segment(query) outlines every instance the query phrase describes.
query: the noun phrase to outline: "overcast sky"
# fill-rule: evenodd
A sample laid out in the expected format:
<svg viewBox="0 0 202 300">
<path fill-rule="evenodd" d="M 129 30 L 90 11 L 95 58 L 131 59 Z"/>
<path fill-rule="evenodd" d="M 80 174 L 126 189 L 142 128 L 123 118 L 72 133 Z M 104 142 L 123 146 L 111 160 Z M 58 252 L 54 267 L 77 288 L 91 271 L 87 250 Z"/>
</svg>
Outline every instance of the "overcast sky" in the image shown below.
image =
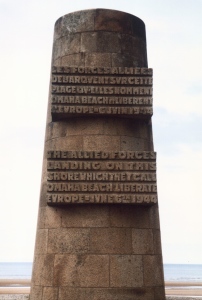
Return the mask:
<svg viewBox="0 0 202 300">
<path fill-rule="evenodd" d="M 149 67 L 154 68 L 154 107 L 153 126 L 154 144 L 157 155 L 158 171 L 157 169 L 162 242 L 164 263 L 202 263 L 202 99 L 202 0 L 127 0 L 123 1 L 97 0 L 92 1 L 47 0 L 0 0 L 0 64 L 1 68 L 0 77 L 1 94 L 0 145 L 0 261 L 32 261 L 33 257 L 40 187 L 46 116 L 50 73 L 53 31 L 55 21 L 62 15 L 78 10 L 93 8 L 107 8 L 119 10 L 131 13 L 142 19 L 146 25 L 148 59 Z"/>
</svg>

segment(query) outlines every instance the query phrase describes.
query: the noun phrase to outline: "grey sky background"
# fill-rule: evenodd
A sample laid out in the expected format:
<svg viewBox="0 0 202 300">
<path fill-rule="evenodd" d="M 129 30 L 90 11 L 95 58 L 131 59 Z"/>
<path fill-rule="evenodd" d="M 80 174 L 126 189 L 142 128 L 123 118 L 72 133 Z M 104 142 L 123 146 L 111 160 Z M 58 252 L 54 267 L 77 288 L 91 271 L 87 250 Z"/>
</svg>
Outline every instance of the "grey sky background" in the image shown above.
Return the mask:
<svg viewBox="0 0 202 300">
<path fill-rule="evenodd" d="M 202 99 L 202 0 L 134 0 L 116 1 L 96 0 L 92 1 L 46 0 L 0 0 L 0 63 L 1 69 L 0 76 L 1 98 L 0 141 L 0 261 L 32 261 L 33 257 L 40 187 L 46 116 L 51 63 L 52 41 L 55 21 L 62 15 L 78 10 L 94 8 L 106 8 L 119 10 L 131 13 L 142 19 L 146 23 L 148 65 L 154 69 L 154 115 L 152 119 L 155 151 L 157 151 L 157 170 L 162 242 L 164 263 L 202 263 Z"/>
</svg>

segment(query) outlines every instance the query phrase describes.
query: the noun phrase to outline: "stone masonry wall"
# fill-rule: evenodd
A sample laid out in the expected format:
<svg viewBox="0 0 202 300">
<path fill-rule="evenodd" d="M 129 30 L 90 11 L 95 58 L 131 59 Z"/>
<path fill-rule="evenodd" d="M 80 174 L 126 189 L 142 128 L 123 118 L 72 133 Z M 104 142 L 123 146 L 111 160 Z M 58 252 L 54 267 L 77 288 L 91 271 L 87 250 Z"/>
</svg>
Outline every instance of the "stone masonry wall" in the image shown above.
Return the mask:
<svg viewBox="0 0 202 300">
<path fill-rule="evenodd" d="M 52 121 L 50 100 L 48 105 L 47 122 L 42 179 L 35 252 L 30 300 L 161 300 L 165 299 L 159 219 L 158 204 L 149 206 L 125 204 L 74 204 L 63 206 L 49 206 L 46 201 L 47 187 L 47 150 L 74 151 L 153 151 L 153 143 L 151 119 L 141 119 L 111 116 L 77 116 L 60 121 Z M 144 23 L 136 17 L 129 14 L 117 11 L 100 9 L 93 9 L 69 14 L 62 17 L 56 22 L 55 27 L 52 61 L 52 66 L 99 67 L 147 67 L 146 40 Z"/>
</svg>

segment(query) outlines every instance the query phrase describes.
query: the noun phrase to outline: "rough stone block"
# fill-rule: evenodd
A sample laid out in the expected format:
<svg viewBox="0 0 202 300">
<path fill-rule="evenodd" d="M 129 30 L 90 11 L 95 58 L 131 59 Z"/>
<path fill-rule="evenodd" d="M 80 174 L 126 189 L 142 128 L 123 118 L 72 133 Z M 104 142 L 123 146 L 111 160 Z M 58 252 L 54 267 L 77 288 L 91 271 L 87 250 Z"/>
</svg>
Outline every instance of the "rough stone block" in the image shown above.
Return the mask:
<svg viewBox="0 0 202 300">
<path fill-rule="evenodd" d="M 94 30 L 94 22 L 95 10 L 84 10 L 82 11 L 74 12 L 70 14 L 64 16 L 57 20 L 56 24 L 55 25 L 56 31 L 55 38 L 57 38 L 61 36 L 66 35 L 69 33 L 92 31 Z"/>
<path fill-rule="evenodd" d="M 68 124 L 67 135 L 79 135 L 83 136 L 90 135 L 98 135 L 103 134 L 103 120 L 100 118 L 88 118 L 84 117 L 81 119 L 82 118 L 77 118 L 73 120 L 70 120 Z"/>
<path fill-rule="evenodd" d="M 46 207 L 41 207 L 39 208 L 38 217 L 38 226 L 37 224 L 38 228 L 38 229 L 42 229 L 45 228 L 45 223 L 44 218 Z"/>
<path fill-rule="evenodd" d="M 132 242 L 133 254 L 153 254 L 153 233 L 151 229 L 132 229 Z"/>
<path fill-rule="evenodd" d="M 56 66 L 61 66 L 61 58 L 57 58 L 59 59 L 54 59 L 52 62 L 53 65 Z"/>
<path fill-rule="evenodd" d="M 112 56 L 112 67 L 117 67 L 115 66 L 124 67 L 146 67 L 145 64 L 142 59 L 134 55 L 126 54 L 128 53 L 121 54 L 117 53 L 113 53 Z"/>
<path fill-rule="evenodd" d="M 82 139 L 84 139 L 84 151 L 92 151 L 96 150 L 103 151 L 119 151 L 120 149 L 120 137 L 118 136 L 107 136 L 103 135 L 97 136 L 92 135 L 90 136 L 86 136 Z"/>
<path fill-rule="evenodd" d="M 59 18 L 55 23 L 54 30 L 54 36 L 53 41 L 54 41 L 60 38 L 61 36 L 61 29 L 62 21 L 63 17 Z"/>
<path fill-rule="evenodd" d="M 42 207 L 46 207 L 47 204 L 46 201 L 47 188 L 46 175 L 44 176 L 43 177 L 41 184 L 40 199 L 40 208 Z"/>
<path fill-rule="evenodd" d="M 111 67 L 111 53 L 86 53 L 85 58 L 85 66 L 88 67 L 95 67 L 93 66 L 100 67 Z"/>
<path fill-rule="evenodd" d="M 162 253 L 161 244 L 160 230 L 153 230 L 154 244 L 154 254 L 160 254 Z"/>
<path fill-rule="evenodd" d="M 85 32 L 81 34 L 81 52 L 97 52 L 97 32 Z"/>
<path fill-rule="evenodd" d="M 108 255 L 69 255 L 66 254 L 62 255 L 55 255 L 54 272 L 54 285 L 57 286 L 82 287 L 109 287 L 109 259 Z"/>
<path fill-rule="evenodd" d="M 145 255 L 144 257 L 143 255 L 144 274 L 144 285 L 147 286 L 163 286 L 164 284 L 164 279 L 162 265 L 162 257 L 159 255 Z"/>
<path fill-rule="evenodd" d="M 141 19 L 142 23 L 142 25 L 139 21 L 141 20 L 137 18 L 133 18 L 131 19 L 132 31 L 132 35 L 140 38 L 144 41 L 146 41 L 146 35 L 144 22 Z"/>
<path fill-rule="evenodd" d="M 111 32 L 104 32 L 100 31 L 102 32 L 92 32 L 82 33 L 81 40 L 81 51 L 84 52 L 90 52 L 88 53 L 97 52 L 119 53 L 121 52 L 120 41 L 120 36 L 115 33 Z M 110 44 L 109 42 L 110 39 Z"/>
<path fill-rule="evenodd" d="M 143 41 L 140 38 L 125 34 L 121 34 L 120 38 L 121 40 L 121 53 L 125 54 L 125 53 L 138 56 L 142 56 L 142 45 Z"/>
<path fill-rule="evenodd" d="M 141 138 L 149 140 L 150 138 L 150 136 L 148 126 L 148 121 L 144 121 L 142 120 L 140 124 L 142 126 L 139 126 L 139 133 Z"/>
<path fill-rule="evenodd" d="M 61 218 L 60 213 L 61 209 L 47 206 L 45 207 L 40 208 L 39 215 L 39 219 L 38 217 L 39 223 L 39 228 L 56 228 L 61 227 Z"/>
<path fill-rule="evenodd" d="M 95 30 L 109 31 L 120 32 L 124 32 L 130 34 L 132 33 L 132 26 L 129 14 L 126 15 L 126 14 L 120 11 L 112 11 L 114 10 L 109 11 L 102 9 L 97 9 L 96 11 L 95 26 Z"/>
<path fill-rule="evenodd" d="M 123 151 L 146 151 L 149 149 L 145 148 L 145 140 L 140 138 L 124 136 L 121 136 L 121 141 L 120 143 L 122 152 Z"/>
<path fill-rule="evenodd" d="M 149 212 L 149 218 L 150 224 L 150 228 L 159 229 L 160 222 L 159 220 L 159 216 L 158 205 L 153 205 L 155 206 L 151 206 Z"/>
<path fill-rule="evenodd" d="M 34 267 L 32 277 L 32 283 L 33 285 L 52 286 L 53 280 L 53 271 L 54 259 L 54 255 L 50 254 L 45 254 L 47 255 L 36 255 L 34 261 Z M 40 275 L 40 276 L 38 275 L 39 273 Z"/>
<path fill-rule="evenodd" d="M 155 287 L 154 290 L 154 299 L 156 300 L 160 300 L 165 299 L 165 289 L 162 285 L 162 287 Z"/>
<path fill-rule="evenodd" d="M 92 253 L 105 254 L 130 254 L 132 250 L 131 243 L 131 229 L 129 228 L 93 228 L 95 229 L 91 229 L 91 249 Z"/>
<path fill-rule="evenodd" d="M 117 206 L 111 206 L 110 209 L 110 223 L 112 227 L 124 227 L 145 228 L 149 228 L 150 226 L 149 220 L 148 217 L 148 212 L 149 208 L 147 207 L 139 207 L 130 205 L 124 206 L 126 205 L 121 205 Z"/>
<path fill-rule="evenodd" d="M 93 295 L 92 300 L 138 300 L 157 300 L 153 298 L 153 292 L 151 289 L 147 288 L 114 288 L 112 289 L 102 289 L 104 290 L 98 289 Z"/>
<path fill-rule="evenodd" d="M 153 297 L 154 293 L 152 289 L 150 288 L 102 288 L 104 289 L 96 288 L 97 289 L 91 288 L 92 289 L 86 288 L 73 288 L 61 287 L 60 290 L 59 296 L 59 300 L 75 299 L 78 300 L 158 300 Z"/>
<path fill-rule="evenodd" d="M 45 254 L 47 251 L 48 234 L 48 229 L 40 229 L 39 231 L 38 229 L 37 239 L 36 237 L 36 242 L 35 253 L 38 254 Z"/>
<path fill-rule="evenodd" d="M 61 59 L 61 65 L 64 66 L 70 66 L 70 65 L 72 66 L 81 67 L 85 66 L 85 54 L 83 53 L 75 53 L 77 54 L 72 54 L 64 56 Z"/>
<path fill-rule="evenodd" d="M 153 149 L 153 144 L 151 144 L 151 140 L 147 139 L 149 140 L 145 139 L 144 140 L 143 144 L 144 142 L 144 148 L 146 152 L 148 149 L 154 150 Z"/>
<path fill-rule="evenodd" d="M 57 208 L 49 207 L 47 205 L 45 212 L 45 228 L 57 228 L 61 226 L 61 209 Z"/>
<path fill-rule="evenodd" d="M 48 253 L 76 253 L 74 254 L 88 253 L 89 251 L 90 244 L 89 229 L 85 229 L 79 228 L 80 229 L 72 228 L 60 228 L 58 229 L 50 229 L 49 231 L 48 248 Z"/>
<path fill-rule="evenodd" d="M 55 138 L 55 139 L 47 141 L 46 143 L 45 152 L 46 150 L 46 149 L 53 150 L 61 149 L 60 150 L 60 151 L 64 151 L 68 149 L 69 150 L 83 150 L 83 140 L 82 136 L 69 136 L 68 138 L 66 137 Z"/>
<path fill-rule="evenodd" d="M 143 273 L 142 256 L 140 255 L 111 255 L 110 258 L 110 286 L 113 287 L 143 287 Z"/>
<path fill-rule="evenodd" d="M 52 59 L 54 61 L 60 58 L 61 56 L 61 39 L 57 39 L 53 44 Z"/>
<path fill-rule="evenodd" d="M 46 137 L 46 141 L 60 137 L 65 137 L 67 133 L 67 127 L 68 123 L 66 122 L 62 122 L 60 123 L 56 122 L 52 122 L 48 124 L 47 123 Z"/>
<path fill-rule="evenodd" d="M 62 211 L 62 226 L 65 227 L 108 227 L 109 225 L 109 207 L 105 205 L 90 205 L 86 204 L 85 206 L 77 205 L 72 206 L 68 207 L 68 209 Z"/>
<path fill-rule="evenodd" d="M 43 291 L 43 287 L 41 286 L 33 286 L 35 285 L 31 286 L 31 292 L 29 300 L 41 300 L 42 298 Z"/>
<path fill-rule="evenodd" d="M 104 127 L 104 134 L 117 135 L 121 135 L 139 138 L 140 136 L 139 131 L 141 126 L 140 125 L 137 121 L 134 121 L 130 119 L 125 119 L 115 118 L 111 119 L 109 118 L 105 118 Z"/>
<path fill-rule="evenodd" d="M 61 44 L 60 57 L 61 57 L 72 54 L 78 53 L 80 52 L 81 40 L 81 34 L 79 33 L 73 34 L 75 33 L 71 33 L 67 35 L 66 35 L 61 38 Z"/>
<path fill-rule="evenodd" d="M 92 296 L 93 292 L 92 289 L 86 288 L 72 288 L 62 287 L 60 288 L 59 289 L 59 300 L 75 299 L 78 300 L 92 300 Z"/>
<path fill-rule="evenodd" d="M 53 300 L 58 299 L 58 288 L 50 287 L 44 287 L 43 292 L 43 296 L 42 300 Z"/>
</svg>

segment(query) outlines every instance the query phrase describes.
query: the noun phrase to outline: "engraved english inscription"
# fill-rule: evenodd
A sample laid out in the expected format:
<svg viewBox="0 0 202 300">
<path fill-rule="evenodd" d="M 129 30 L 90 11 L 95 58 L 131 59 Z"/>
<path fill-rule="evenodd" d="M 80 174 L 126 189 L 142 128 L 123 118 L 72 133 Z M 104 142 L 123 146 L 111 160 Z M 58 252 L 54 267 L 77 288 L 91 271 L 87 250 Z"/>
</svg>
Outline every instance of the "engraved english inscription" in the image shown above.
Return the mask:
<svg viewBox="0 0 202 300">
<path fill-rule="evenodd" d="M 153 112 L 152 104 L 153 100 L 152 96 L 153 92 L 152 86 L 153 84 L 152 69 L 146 68 L 119 68 L 121 67 L 108 68 L 72 67 L 52 67 L 52 86 L 51 109 L 52 117 L 53 121 L 64 119 L 69 116 L 84 115 L 118 115 L 130 117 L 142 117 L 147 118 L 152 116 Z"/>
<path fill-rule="evenodd" d="M 121 203 L 142 204 L 149 205 L 157 203 L 156 168 L 156 153 L 147 151 L 119 151 L 115 152 L 95 151 L 47 151 L 47 203 L 50 205 L 61 205 L 73 203 Z"/>
</svg>

